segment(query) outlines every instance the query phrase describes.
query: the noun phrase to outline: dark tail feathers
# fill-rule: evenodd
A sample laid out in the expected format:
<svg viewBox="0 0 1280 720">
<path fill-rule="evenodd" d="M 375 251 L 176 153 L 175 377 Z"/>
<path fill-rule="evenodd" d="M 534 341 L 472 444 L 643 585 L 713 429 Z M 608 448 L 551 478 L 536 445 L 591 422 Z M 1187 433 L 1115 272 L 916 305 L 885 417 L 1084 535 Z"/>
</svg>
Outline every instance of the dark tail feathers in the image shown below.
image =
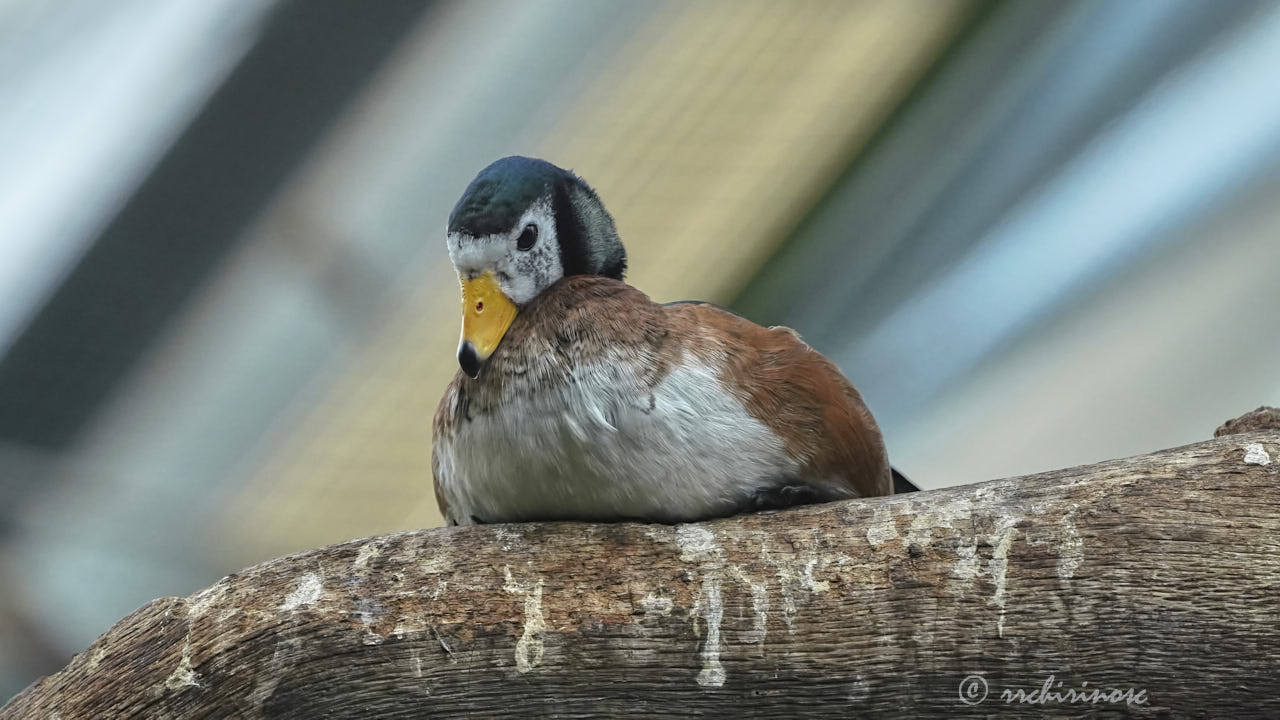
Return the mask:
<svg viewBox="0 0 1280 720">
<path fill-rule="evenodd" d="M 918 492 L 919 488 L 916 486 L 899 471 L 895 468 L 891 467 L 893 482 L 893 488 L 894 494 L 901 494 L 913 492 Z"/>
</svg>

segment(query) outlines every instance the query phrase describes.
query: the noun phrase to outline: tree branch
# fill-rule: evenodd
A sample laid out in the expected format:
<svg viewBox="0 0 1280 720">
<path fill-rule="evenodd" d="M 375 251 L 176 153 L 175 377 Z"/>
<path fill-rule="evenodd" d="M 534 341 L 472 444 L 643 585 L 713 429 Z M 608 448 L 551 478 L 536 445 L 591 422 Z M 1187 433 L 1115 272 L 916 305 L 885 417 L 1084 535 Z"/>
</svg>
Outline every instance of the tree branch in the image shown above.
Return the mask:
<svg viewBox="0 0 1280 720">
<path fill-rule="evenodd" d="M 1122 460 L 975 485 L 680 526 L 556 523 L 433 529 L 355 541 L 281 558 L 237 573 L 190 597 L 157 599 L 121 621 L 60 672 L 33 685 L 0 710 L 0 718 L 231 717 L 612 716 L 815 716 L 993 713 L 1019 708 L 1021 713 L 1078 715 L 1102 707 L 1153 715 L 1280 716 L 1280 428 L 1271 428 Z M 1047 695 L 1024 707 L 1052 675 L 1050 690 L 1140 690 L 1143 704 L 1071 703 Z"/>
</svg>

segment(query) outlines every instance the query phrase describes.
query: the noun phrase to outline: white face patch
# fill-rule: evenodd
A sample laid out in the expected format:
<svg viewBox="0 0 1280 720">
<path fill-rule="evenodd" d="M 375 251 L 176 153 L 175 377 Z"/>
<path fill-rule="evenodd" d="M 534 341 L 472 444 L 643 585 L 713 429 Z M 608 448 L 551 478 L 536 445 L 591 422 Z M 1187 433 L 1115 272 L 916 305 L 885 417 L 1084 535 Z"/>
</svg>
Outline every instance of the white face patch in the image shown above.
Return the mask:
<svg viewBox="0 0 1280 720">
<path fill-rule="evenodd" d="M 459 233 L 450 233 L 447 238 L 450 257 L 460 277 L 465 280 L 478 276 L 489 270 L 493 271 L 503 292 L 517 305 L 524 305 L 564 276 L 555 224 L 549 198 L 544 198 L 532 204 L 515 225 L 506 232 L 477 237 Z M 529 250 L 520 250 L 516 248 L 517 239 L 526 227 L 532 224 L 537 228 L 538 240 Z"/>
</svg>

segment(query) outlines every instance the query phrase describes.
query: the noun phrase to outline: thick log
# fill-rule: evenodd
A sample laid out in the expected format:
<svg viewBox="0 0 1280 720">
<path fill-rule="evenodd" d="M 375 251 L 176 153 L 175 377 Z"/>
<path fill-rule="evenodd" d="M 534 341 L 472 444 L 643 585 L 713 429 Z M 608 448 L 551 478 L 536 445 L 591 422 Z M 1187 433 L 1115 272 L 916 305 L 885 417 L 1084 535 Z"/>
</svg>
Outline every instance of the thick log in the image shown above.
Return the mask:
<svg viewBox="0 0 1280 720">
<path fill-rule="evenodd" d="M 1036 716 L 1118 711 L 1142 716 L 1278 717 L 1280 705 L 1280 432 L 1272 428 L 1133 458 L 970 486 L 686 525 L 548 523 L 426 530 L 359 540 L 275 560 L 230 576 L 191 597 L 158 599 L 121 621 L 60 672 L 33 685 L 0 710 L 0 718 L 453 717 L 717 716 L 834 717 L 1008 713 Z M 1065 690 L 1109 692 L 1104 701 L 1070 702 Z"/>
</svg>

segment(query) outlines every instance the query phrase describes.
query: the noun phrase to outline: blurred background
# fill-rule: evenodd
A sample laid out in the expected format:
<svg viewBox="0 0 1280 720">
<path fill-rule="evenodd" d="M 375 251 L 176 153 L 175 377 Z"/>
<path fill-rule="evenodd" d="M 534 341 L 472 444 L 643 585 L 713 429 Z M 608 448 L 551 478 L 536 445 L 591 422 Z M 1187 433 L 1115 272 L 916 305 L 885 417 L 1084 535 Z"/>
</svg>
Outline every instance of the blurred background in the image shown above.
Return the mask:
<svg viewBox="0 0 1280 720">
<path fill-rule="evenodd" d="M 479 0 L 456 1 L 158 0 L 0 0 L 0 700 L 61 665 L 120 617 L 156 596 L 185 595 L 248 563 L 354 537 L 441 524 L 430 487 L 431 414 L 455 367 L 459 298 L 442 233 L 449 209 L 477 170 L 506 153 L 537 155 L 578 171 L 613 211 L 631 256 L 630 281 L 658 300 L 712 299 L 765 324 L 789 324 L 844 368 L 880 419 L 894 463 L 925 489 L 1130 455 L 1208 438 L 1218 423 L 1280 396 L 1280 4 L 1159 0 L 1036 3 L 992 0 L 729 1 Z"/>
</svg>

